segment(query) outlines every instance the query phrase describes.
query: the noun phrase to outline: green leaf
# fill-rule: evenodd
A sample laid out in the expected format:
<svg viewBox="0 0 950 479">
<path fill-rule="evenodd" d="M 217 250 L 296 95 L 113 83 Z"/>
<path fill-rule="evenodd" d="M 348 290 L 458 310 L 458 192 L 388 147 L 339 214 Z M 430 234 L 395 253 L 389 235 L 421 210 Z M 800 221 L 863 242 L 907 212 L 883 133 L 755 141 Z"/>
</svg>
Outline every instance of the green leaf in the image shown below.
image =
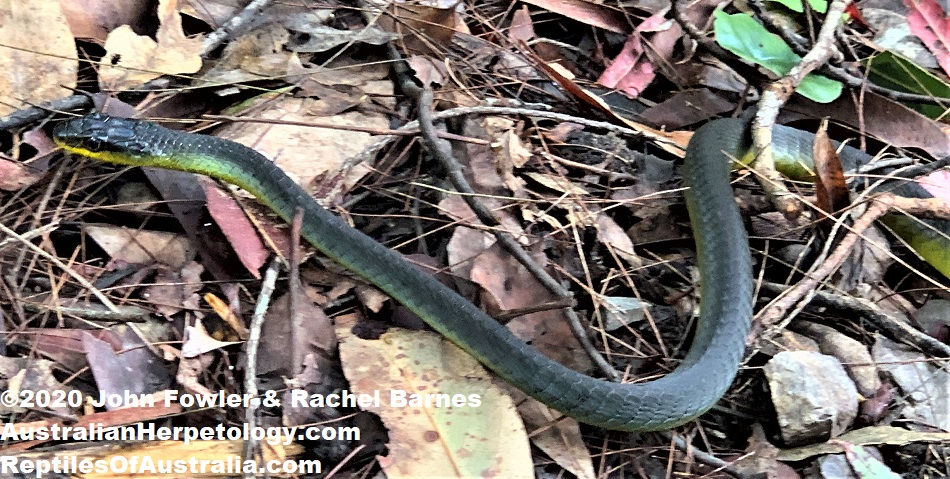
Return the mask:
<svg viewBox="0 0 950 479">
<path fill-rule="evenodd" d="M 801 57 L 794 53 L 788 45 L 778 36 L 769 32 L 748 14 L 728 14 L 721 10 L 716 10 L 714 24 L 716 40 L 723 48 L 746 60 L 757 64 L 779 75 L 784 75 L 801 61 Z M 825 103 L 833 101 L 841 94 L 843 87 L 841 83 L 816 74 L 808 74 L 796 91 L 814 102 Z"/>
<path fill-rule="evenodd" d="M 792 10 L 799 13 L 803 13 L 804 11 L 802 0 L 771 0 L 774 2 L 779 3 Z M 809 0 L 809 4 L 813 10 L 819 13 L 826 13 L 828 4 L 827 0 Z"/>
<path fill-rule="evenodd" d="M 939 77 L 922 68 L 911 60 L 892 51 L 885 51 L 863 61 L 867 67 L 868 77 L 874 84 L 901 92 L 929 95 L 939 98 L 950 98 L 950 86 Z M 903 102 L 908 106 L 933 119 L 945 116 L 947 108 L 929 104 L 910 102 Z"/>
</svg>

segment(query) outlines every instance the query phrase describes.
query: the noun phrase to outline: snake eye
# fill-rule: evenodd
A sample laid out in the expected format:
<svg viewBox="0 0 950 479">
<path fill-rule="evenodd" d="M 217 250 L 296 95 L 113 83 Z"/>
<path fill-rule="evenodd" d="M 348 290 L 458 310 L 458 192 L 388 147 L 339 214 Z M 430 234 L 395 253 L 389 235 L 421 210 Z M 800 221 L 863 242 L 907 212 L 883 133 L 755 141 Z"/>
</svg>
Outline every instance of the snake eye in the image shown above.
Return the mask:
<svg viewBox="0 0 950 479">
<path fill-rule="evenodd" d="M 100 140 L 96 138 L 90 138 L 87 138 L 84 144 L 84 147 L 91 152 L 98 152 L 102 150 L 105 144 Z"/>
</svg>

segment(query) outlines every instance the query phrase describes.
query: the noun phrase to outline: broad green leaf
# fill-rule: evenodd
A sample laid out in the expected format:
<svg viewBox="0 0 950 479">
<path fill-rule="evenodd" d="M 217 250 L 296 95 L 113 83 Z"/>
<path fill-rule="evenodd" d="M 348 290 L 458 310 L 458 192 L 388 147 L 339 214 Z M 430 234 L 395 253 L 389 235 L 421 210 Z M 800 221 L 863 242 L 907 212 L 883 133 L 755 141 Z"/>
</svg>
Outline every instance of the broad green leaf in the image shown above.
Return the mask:
<svg viewBox="0 0 950 479">
<path fill-rule="evenodd" d="M 868 72 L 868 78 L 875 84 L 898 91 L 932 96 L 940 98 L 950 98 L 950 85 L 909 59 L 892 51 L 884 51 L 865 60 Z M 945 116 L 947 108 L 934 105 L 909 102 L 903 102 L 908 106 L 931 118 L 941 118 Z"/>
<path fill-rule="evenodd" d="M 779 75 L 784 75 L 801 61 L 801 57 L 794 53 L 788 45 L 778 36 L 769 32 L 748 14 L 728 14 L 718 9 L 715 13 L 714 26 L 716 41 L 724 48 L 744 59 L 757 64 Z M 841 83 L 816 74 L 808 74 L 800 85 L 797 92 L 809 99 L 821 103 L 828 103 L 836 99 L 841 94 L 843 87 Z"/>
</svg>

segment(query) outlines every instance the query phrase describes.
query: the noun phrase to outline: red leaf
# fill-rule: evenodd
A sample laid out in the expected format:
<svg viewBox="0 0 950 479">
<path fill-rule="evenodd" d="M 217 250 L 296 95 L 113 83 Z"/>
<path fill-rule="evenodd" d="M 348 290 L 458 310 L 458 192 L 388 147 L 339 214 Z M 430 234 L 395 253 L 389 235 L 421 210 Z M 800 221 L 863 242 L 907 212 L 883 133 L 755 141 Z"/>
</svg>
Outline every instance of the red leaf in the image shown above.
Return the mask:
<svg viewBox="0 0 950 479">
<path fill-rule="evenodd" d="M 850 2 L 846 8 L 845 13 L 849 15 L 852 20 L 864 28 L 870 29 L 870 26 L 861 14 L 857 6 L 854 2 Z"/>
<path fill-rule="evenodd" d="M 910 29 L 936 57 L 939 64 L 946 74 L 950 74 L 950 21 L 941 7 L 933 0 L 904 0 L 909 10 L 907 18 Z"/>
<path fill-rule="evenodd" d="M 598 79 L 598 83 L 608 88 L 614 88 L 632 97 L 636 97 L 652 82 L 656 75 L 654 68 L 645 54 L 646 42 L 641 33 L 665 30 L 670 26 L 664 28 L 666 11 L 664 10 L 646 19 L 628 38 L 622 50 Z"/>
</svg>

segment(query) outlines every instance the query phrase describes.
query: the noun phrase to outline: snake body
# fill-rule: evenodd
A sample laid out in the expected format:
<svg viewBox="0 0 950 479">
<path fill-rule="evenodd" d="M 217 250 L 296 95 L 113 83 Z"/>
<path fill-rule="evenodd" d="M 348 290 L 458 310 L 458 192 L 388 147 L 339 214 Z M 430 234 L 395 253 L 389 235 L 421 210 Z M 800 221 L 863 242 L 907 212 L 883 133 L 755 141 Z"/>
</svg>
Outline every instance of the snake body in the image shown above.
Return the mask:
<svg viewBox="0 0 950 479">
<path fill-rule="evenodd" d="M 729 183 L 730 157 L 743 157 L 749 149 L 745 127 L 731 120 L 716 120 L 697 130 L 685 154 L 684 179 L 688 186 L 686 197 L 692 229 L 696 240 L 702 285 L 701 316 L 690 350 L 674 372 L 648 383 L 616 384 L 573 371 L 535 351 L 486 314 L 440 282 L 408 263 L 401 255 L 370 238 L 319 206 L 310 196 L 275 165 L 253 149 L 223 139 L 174 131 L 144 121 L 110 117 L 98 113 L 60 123 L 54 130 L 54 140 L 67 151 L 122 165 L 161 167 L 206 175 L 237 185 L 253 194 L 289 223 L 297 210 L 303 212 L 301 235 L 326 256 L 369 281 L 420 316 L 427 323 L 507 381 L 538 400 L 582 422 L 609 429 L 639 431 L 667 429 L 684 423 L 709 410 L 725 393 L 737 374 L 750 324 L 753 300 L 753 279 L 747 235 Z M 796 135 L 778 134 L 778 141 L 795 140 L 778 148 L 810 157 L 811 144 L 798 145 Z"/>
</svg>

